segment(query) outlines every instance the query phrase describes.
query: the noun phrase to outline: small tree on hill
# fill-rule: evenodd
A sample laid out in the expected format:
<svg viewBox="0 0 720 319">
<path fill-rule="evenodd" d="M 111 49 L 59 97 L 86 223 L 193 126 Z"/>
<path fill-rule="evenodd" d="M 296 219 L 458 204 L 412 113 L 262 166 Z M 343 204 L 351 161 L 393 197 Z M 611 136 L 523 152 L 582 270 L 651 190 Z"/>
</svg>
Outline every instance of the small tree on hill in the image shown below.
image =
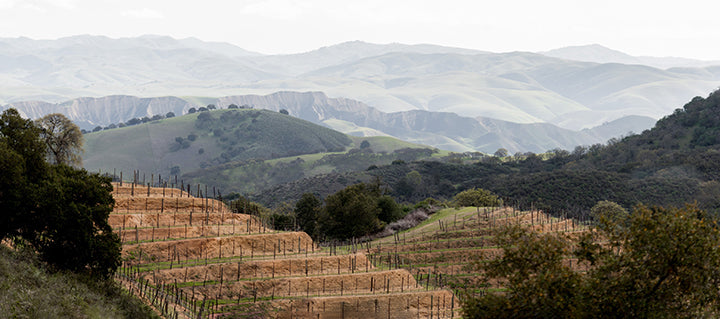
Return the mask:
<svg viewBox="0 0 720 319">
<path fill-rule="evenodd" d="M 494 154 L 495 157 L 507 157 L 509 155 L 509 151 L 507 149 L 503 148 L 499 148 Z"/>
<path fill-rule="evenodd" d="M 501 204 L 501 200 L 495 195 L 493 195 L 490 191 L 483 189 L 473 188 L 461 192 L 454 196 L 455 206 L 465 206 L 476 207 L 479 212 L 479 207 L 492 206 L 497 206 Z"/>
</svg>

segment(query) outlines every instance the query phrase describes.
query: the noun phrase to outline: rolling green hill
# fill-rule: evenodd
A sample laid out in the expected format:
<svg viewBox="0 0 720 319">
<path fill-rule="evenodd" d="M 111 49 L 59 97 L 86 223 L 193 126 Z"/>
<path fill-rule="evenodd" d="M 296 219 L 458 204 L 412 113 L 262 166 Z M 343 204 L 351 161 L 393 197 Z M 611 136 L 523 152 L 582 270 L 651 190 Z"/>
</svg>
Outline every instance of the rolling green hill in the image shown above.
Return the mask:
<svg viewBox="0 0 720 319">
<path fill-rule="evenodd" d="M 84 165 L 89 170 L 120 171 L 129 172 L 136 170 L 158 174 L 178 174 L 238 160 L 267 159 L 323 152 L 341 152 L 351 145 L 352 140 L 344 134 L 289 116 L 265 110 L 236 109 L 203 112 L 131 126 L 86 134 Z"/>
<path fill-rule="evenodd" d="M 86 134 L 84 161 L 85 168 L 91 171 L 99 170 L 117 174 L 124 173 L 126 178 L 136 171 L 168 177 L 177 175 L 184 183 L 199 183 L 214 186 L 223 192 L 255 192 L 274 185 L 324 173 L 364 170 L 373 165 L 384 165 L 396 160 L 410 161 L 428 158 L 438 151 L 428 147 L 401 141 L 390 137 L 351 137 L 333 130 L 287 115 L 266 110 L 246 109 L 226 109 L 195 113 L 141 124 Z"/>
</svg>

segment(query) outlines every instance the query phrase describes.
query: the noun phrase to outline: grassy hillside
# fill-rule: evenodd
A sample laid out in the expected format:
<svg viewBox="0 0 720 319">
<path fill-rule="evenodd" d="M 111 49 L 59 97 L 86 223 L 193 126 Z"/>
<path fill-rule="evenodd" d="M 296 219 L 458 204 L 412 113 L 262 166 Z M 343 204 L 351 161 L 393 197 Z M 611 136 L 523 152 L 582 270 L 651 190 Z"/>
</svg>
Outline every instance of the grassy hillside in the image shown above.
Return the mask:
<svg viewBox="0 0 720 319">
<path fill-rule="evenodd" d="M 351 137 L 354 141 L 350 150 L 342 152 L 320 153 L 302 155 L 266 160 L 247 160 L 235 161 L 183 174 L 182 178 L 187 181 L 214 186 L 223 192 L 258 193 L 273 186 L 323 174 L 364 171 L 370 167 L 381 165 L 387 165 L 395 161 L 412 161 L 424 159 L 428 159 L 439 152 L 424 146 L 401 141 L 390 137 Z M 297 199 L 301 194 L 292 193 L 286 200 Z M 279 202 L 265 202 L 270 206 Z"/>
<path fill-rule="evenodd" d="M 343 151 L 352 142 L 350 138 L 343 134 L 293 117 L 265 110 L 236 109 L 203 112 L 131 126 L 86 134 L 84 165 L 88 170 L 123 171 L 127 173 L 137 170 L 165 175 L 178 174 L 238 160 L 268 159 L 314 153 Z"/>
<path fill-rule="evenodd" d="M 291 182 L 297 179 L 335 172 L 363 171 L 374 165 L 385 165 L 397 160 L 411 161 L 429 158 L 438 152 L 426 146 L 414 144 L 383 136 L 371 137 L 351 137 L 324 127 L 290 116 L 266 110 L 242 109 L 233 109 L 203 112 L 126 127 L 86 134 L 84 165 L 89 171 L 123 172 L 127 178 L 135 170 L 167 177 L 176 175 L 186 183 L 199 183 L 216 187 L 224 194 L 231 192 L 254 193 L 281 183 Z"/>
<path fill-rule="evenodd" d="M 47 270 L 45 266 L 32 255 L 14 251 L 0 244 L 0 312 L 4 318 L 159 318 L 150 309 L 139 300 L 124 293 L 116 284 L 96 283 L 89 283 L 89 281 L 71 273 L 54 273 Z"/>
</svg>

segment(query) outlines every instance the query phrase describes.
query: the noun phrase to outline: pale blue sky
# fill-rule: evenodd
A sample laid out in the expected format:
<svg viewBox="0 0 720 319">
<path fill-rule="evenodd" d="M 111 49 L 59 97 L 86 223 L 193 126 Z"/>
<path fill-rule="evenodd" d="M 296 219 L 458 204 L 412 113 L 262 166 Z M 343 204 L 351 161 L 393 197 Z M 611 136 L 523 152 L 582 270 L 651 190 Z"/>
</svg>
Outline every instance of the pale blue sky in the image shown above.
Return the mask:
<svg viewBox="0 0 720 319">
<path fill-rule="evenodd" d="M 713 1 L 635 1 L 531 0 L 479 1 L 457 0 L 430 1 L 424 0 L 288 0 L 192 1 L 174 0 L 0 0 L 0 37 L 24 36 L 36 39 L 49 39 L 80 34 L 104 35 L 115 38 L 151 34 L 168 35 L 176 38 L 195 37 L 202 40 L 228 42 L 249 50 L 265 53 L 289 53 L 302 52 L 346 41 L 359 40 L 376 43 L 400 42 L 409 44 L 426 43 L 454 46 L 497 52 L 516 51 L 541 51 L 566 46 L 596 43 L 634 55 L 677 56 L 720 61 L 720 21 L 717 14 L 720 5 Z"/>
</svg>

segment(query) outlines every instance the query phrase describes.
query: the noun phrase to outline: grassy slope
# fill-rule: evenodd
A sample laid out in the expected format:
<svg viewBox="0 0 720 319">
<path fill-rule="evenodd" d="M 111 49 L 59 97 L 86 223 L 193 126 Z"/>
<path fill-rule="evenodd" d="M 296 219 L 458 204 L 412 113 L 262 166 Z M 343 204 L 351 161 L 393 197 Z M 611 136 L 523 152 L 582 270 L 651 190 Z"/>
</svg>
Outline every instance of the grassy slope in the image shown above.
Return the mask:
<svg viewBox="0 0 720 319">
<path fill-rule="evenodd" d="M 374 137 L 350 137 L 354 142 L 349 146 L 355 150 L 363 141 L 367 140 L 373 153 L 369 154 L 341 152 L 317 153 L 280 158 L 258 162 L 233 162 L 202 170 L 192 172 L 183 176 L 188 181 L 215 186 L 226 192 L 256 193 L 279 184 L 293 181 L 301 178 L 336 172 L 363 171 L 372 165 L 387 165 L 401 156 L 396 151 L 406 149 L 425 149 L 429 147 L 401 141 L 391 137 L 381 136 Z"/>
<path fill-rule="evenodd" d="M 4 245 L 0 245 L 0 315 L 5 318 L 158 318 L 146 305 L 124 293 L 115 285 L 106 286 L 99 283 L 88 284 L 85 280 L 71 273 L 53 273 L 46 270 L 42 263 L 38 262 L 34 257 L 12 251 Z"/>
<path fill-rule="evenodd" d="M 191 158 L 181 155 L 189 155 L 190 149 L 180 151 L 175 154 L 169 154 L 169 146 L 177 136 L 186 137 L 192 130 L 197 114 L 191 114 L 183 116 L 126 127 L 92 133 L 85 135 L 85 152 L 83 160 L 87 169 L 93 171 L 99 169 L 106 171 L 116 168 L 129 174 L 134 170 L 138 170 L 146 172 L 169 172 L 169 168 L 173 165 L 189 164 Z M 198 148 L 193 148 L 196 153 Z"/>
<path fill-rule="evenodd" d="M 388 164 L 398 158 L 405 159 L 402 154 L 393 152 L 403 149 L 427 149 L 427 146 L 410 143 L 384 136 L 364 137 L 353 137 L 289 116 L 270 111 L 241 109 L 237 110 L 220 110 L 203 113 L 211 115 L 213 120 L 209 122 L 200 122 L 198 113 L 127 127 L 97 132 L 86 135 L 84 164 L 89 171 L 122 172 L 127 180 L 134 169 L 149 175 L 153 174 L 168 177 L 173 166 L 179 166 L 181 171 L 179 178 L 189 183 L 200 183 L 217 187 L 225 194 L 232 191 L 253 193 L 277 184 L 326 173 L 365 170 L 370 166 Z M 369 141 L 372 154 L 360 153 L 348 154 L 348 150 L 357 149 L 363 141 Z M 191 133 L 198 137 L 186 148 L 180 147 L 175 138 L 180 137 L 186 140 Z M 223 131 L 216 136 L 218 130 Z"/>
<path fill-rule="evenodd" d="M 232 149 L 245 148 L 243 152 L 236 152 L 226 160 L 239 160 L 257 157 L 266 158 L 281 157 L 285 154 L 300 154 L 351 143 L 350 139 L 338 132 L 295 118 L 264 110 L 235 110 L 244 117 L 223 122 L 218 119 L 234 110 L 217 110 L 209 112 L 215 120 L 213 124 L 202 127 L 197 126 L 198 113 L 127 127 L 86 134 L 84 163 L 87 169 L 93 171 L 100 169 L 104 171 L 118 170 L 129 174 L 134 170 L 168 176 L 173 166 L 179 166 L 182 172 L 190 172 L 204 166 L 217 165 L 222 152 L 230 153 Z M 198 138 L 186 148 L 172 149 L 177 137 L 185 139 L 192 133 Z M 223 130 L 223 136 L 216 136 L 213 131 L 218 128 Z M 246 116 L 252 112 L 256 117 Z"/>
</svg>

